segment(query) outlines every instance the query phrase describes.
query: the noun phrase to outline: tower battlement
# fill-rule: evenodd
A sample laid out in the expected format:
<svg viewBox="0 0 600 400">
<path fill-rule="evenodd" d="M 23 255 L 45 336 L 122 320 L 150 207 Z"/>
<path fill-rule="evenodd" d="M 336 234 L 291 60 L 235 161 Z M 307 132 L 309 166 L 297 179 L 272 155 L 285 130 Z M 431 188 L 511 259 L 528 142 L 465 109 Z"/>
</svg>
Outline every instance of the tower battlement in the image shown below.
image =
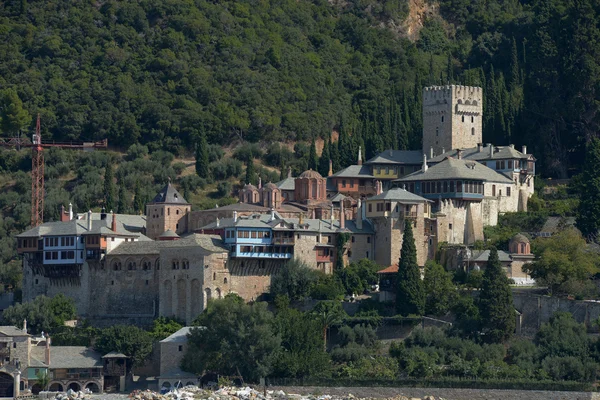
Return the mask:
<svg viewBox="0 0 600 400">
<path fill-rule="evenodd" d="M 475 147 L 482 142 L 483 90 L 479 87 L 460 85 L 447 85 L 443 86 L 432 86 L 423 88 L 423 153 L 430 155 L 432 148 L 435 155 L 439 155 L 445 150 Z"/>
</svg>

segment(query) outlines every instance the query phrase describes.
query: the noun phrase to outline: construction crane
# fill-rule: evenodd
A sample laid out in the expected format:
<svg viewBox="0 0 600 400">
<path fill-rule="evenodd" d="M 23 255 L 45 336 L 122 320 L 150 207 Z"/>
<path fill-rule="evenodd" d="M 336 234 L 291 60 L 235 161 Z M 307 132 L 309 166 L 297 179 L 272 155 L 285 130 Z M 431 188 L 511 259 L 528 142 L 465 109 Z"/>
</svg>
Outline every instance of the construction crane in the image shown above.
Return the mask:
<svg viewBox="0 0 600 400">
<path fill-rule="evenodd" d="M 53 147 L 84 150 L 106 149 L 108 145 L 107 139 L 97 142 L 61 142 L 43 143 L 41 137 L 40 115 L 38 113 L 36 124 L 36 130 L 32 142 L 23 137 L 12 138 L 6 139 L 0 138 L 0 147 L 15 148 L 18 150 L 24 147 L 31 147 L 32 151 L 32 170 L 31 211 L 31 226 L 36 227 L 43 223 L 44 195 L 44 158 L 43 149 Z"/>
</svg>

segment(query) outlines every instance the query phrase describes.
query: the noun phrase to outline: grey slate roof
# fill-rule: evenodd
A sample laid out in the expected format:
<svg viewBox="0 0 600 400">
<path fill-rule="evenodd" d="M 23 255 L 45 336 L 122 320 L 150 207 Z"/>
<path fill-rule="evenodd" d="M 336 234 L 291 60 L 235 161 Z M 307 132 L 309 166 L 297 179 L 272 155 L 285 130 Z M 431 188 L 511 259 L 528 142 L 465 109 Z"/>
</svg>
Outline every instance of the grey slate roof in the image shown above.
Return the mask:
<svg viewBox="0 0 600 400">
<path fill-rule="evenodd" d="M 343 169 L 332 175 L 332 177 L 349 177 L 370 178 L 375 178 L 371 173 L 371 168 L 366 165 L 352 165 L 344 169 Z"/>
<path fill-rule="evenodd" d="M 209 252 L 223 252 L 227 250 L 222 241 L 220 236 L 216 235 L 196 234 L 191 234 L 178 240 L 168 241 L 153 241 L 131 242 L 124 243 L 120 245 L 110 253 L 111 256 L 116 255 L 156 255 L 160 254 L 160 249 L 184 247 L 200 247 Z"/>
<path fill-rule="evenodd" d="M 427 171 L 420 170 L 401 178 L 394 180 L 394 182 L 405 182 L 431 180 L 460 179 L 495 182 L 510 184 L 514 182 L 511 179 L 480 163 L 470 160 L 448 158 L 443 161 L 428 168 Z"/>
<path fill-rule="evenodd" d="M 106 354 L 107 355 L 102 356 L 103 360 L 105 358 L 130 358 L 122 353 L 119 353 L 115 351 L 112 351 Z"/>
<path fill-rule="evenodd" d="M 473 252 L 473 256 L 470 260 L 470 262 L 487 262 L 489 258 L 490 251 L 488 250 L 485 250 L 481 251 L 475 251 Z M 498 250 L 498 255 L 500 263 L 501 262 L 511 262 L 512 260 L 508 252 L 502 250 Z"/>
<path fill-rule="evenodd" d="M 77 368 L 99 368 L 103 367 L 102 358 L 101 354 L 88 347 L 80 346 L 50 346 L 50 369 Z M 45 359 L 45 346 L 34 346 L 31 350 L 31 355 L 39 361 Z"/>
<path fill-rule="evenodd" d="M 180 236 L 176 233 L 170 229 L 168 229 L 159 236 L 159 238 L 179 238 Z"/>
<path fill-rule="evenodd" d="M 166 186 L 157 194 L 150 204 L 162 203 L 175 204 L 189 204 L 173 186 L 169 181 Z"/>
<path fill-rule="evenodd" d="M 397 201 L 405 203 L 420 203 L 429 202 L 431 201 L 412 193 L 402 188 L 392 188 L 386 191 L 385 191 L 378 195 L 367 198 L 366 201 L 377 200 L 384 200 Z"/>
<path fill-rule="evenodd" d="M 490 157 L 490 145 L 483 147 L 480 152 L 478 147 L 468 148 L 462 150 L 462 158 L 465 159 L 478 161 L 510 159 L 527 159 L 532 156 L 529 154 L 525 154 L 509 146 L 494 146 L 494 152 Z M 430 159 L 428 162 L 441 162 L 447 157 L 457 157 L 458 150 L 454 149 L 446 152 Z"/>
<path fill-rule="evenodd" d="M 132 215 L 116 214 L 117 224 L 117 228 L 116 233 L 111 230 L 112 218 L 112 214 L 108 214 L 105 220 L 100 220 L 100 213 L 92 213 L 92 229 L 88 231 L 87 226 L 87 212 L 81 218 L 63 222 L 59 221 L 51 222 L 47 222 L 18 235 L 18 238 L 30 237 L 53 236 L 69 236 L 93 234 L 99 234 L 111 236 L 115 236 L 137 237 L 141 240 L 147 240 L 147 237 L 140 233 L 145 226 L 146 221 L 145 217 Z"/>
<path fill-rule="evenodd" d="M 234 224 L 233 218 L 227 218 L 219 221 L 219 228 L 240 227 L 258 228 L 294 230 L 300 231 L 315 232 L 321 231 L 323 233 L 327 233 L 336 232 L 340 227 L 340 220 L 333 220 L 333 227 L 330 220 L 309 219 L 303 218 L 303 225 L 299 225 L 299 218 L 283 218 L 277 215 L 274 221 L 270 221 L 270 214 L 263 214 L 254 219 L 238 218 L 238 222 Z M 355 233 L 372 234 L 374 229 L 367 220 L 363 221 L 363 229 L 359 230 L 356 226 L 355 222 L 351 220 L 346 220 L 345 225 L 346 229 Z M 216 221 L 206 226 L 201 229 L 216 229 Z M 282 221 L 286 224 L 285 228 L 277 227 Z M 321 223 L 319 227 L 319 220 Z"/>
<path fill-rule="evenodd" d="M 160 341 L 160 343 L 184 343 L 188 340 L 187 336 L 190 332 L 192 328 L 193 327 L 183 327 L 176 332 L 172 334 L 166 338 Z"/>
<path fill-rule="evenodd" d="M 31 336 L 21 329 L 18 328 L 14 326 L 0 326 L 0 334 L 7 336 L 13 337 L 18 336 Z"/>
<path fill-rule="evenodd" d="M 576 227 L 576 217 L 560 217 L 550 216 L 546 221 L 543 226 L 540 230 L 540 232 L 549 233 L 556 233 L 569 227 Z"/>
<path fill-rule="evenodd" d="M 289 177 L 285 179 L 274 184 L 281 190 L 295 190 L 295 178 L 291 177 Z"/>
<path fill-rule="evenodd" d="M 338 203 L 348 197 L 340 193 L 335 194 L 333 197 L 328 200 L 333 203 Z"/>
<path fill-rule="evenodd" d="M 365 164 L 421 164 L 423 155 L 420 151 L 416 150 L 387 150 L 365 162 Z"/>
</svg>

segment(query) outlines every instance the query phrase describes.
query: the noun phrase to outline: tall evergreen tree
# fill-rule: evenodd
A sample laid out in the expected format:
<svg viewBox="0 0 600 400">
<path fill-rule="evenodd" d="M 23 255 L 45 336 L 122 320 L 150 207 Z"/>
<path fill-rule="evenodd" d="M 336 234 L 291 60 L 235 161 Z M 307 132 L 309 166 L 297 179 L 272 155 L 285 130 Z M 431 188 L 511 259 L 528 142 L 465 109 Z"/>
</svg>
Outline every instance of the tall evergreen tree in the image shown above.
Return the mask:
<svg viewBox="0 0 600 400">
<path fill-rule="evenodd" d="M 330 156 L 331 154 L 333 172 L 335 173 L 341 169 L 339 151 L 338 146 L 338 142 L 334 142 L 332 137 L 330 143 Z"/>
<path fill-rule="evenodd" d="M 209 167 L 209 163 L 208 144 L 206 139 L 206 135 L 203 131 L 200 136 L 199 140 L 196 146 L 195 159 L 196 157 L 195 167 L 197 175 L 202 178 L 207 179 L 210 177 Z"/>
<path fill-rule="evenodd" d="M 329 132 L 324 141 L 323 150 L 319 159 L 318 172 L 324 177 L 328 176 L 329 166 L 329 162 L 331 158 L 330 151 L 330 134 Z"/>
<path fill-rule="evenodd" d="M 340 123 L 339 136 L 338 143 L 339 157 L 340 167 L 345 168 L 354 163 L 354 156 L 356 156 L 352 154 L 352 146 L 350 142 L 351 138 L 350 138 L 348 133 L 347 128 L 344 123 Z"/>
<path fill-rule="evenodd" d="M 318 158 L 316 148 L 315 138 L 313 136 L 309 152 L 308 164 L 308 168 L 317 171 L 318 167 Z"/>
<path fill-rule="evenodd" d="M 592 138 L 587 144 L 583 174 L 583 178 L 578 188 L 580 201 L 576 223 L 577 227 L 588 240 L 592 240 L 598 243 L 598 234 L 600 227 L 600 139 L 596 138 Z"/>
<path fill-rule="evenodd" d="M 116 211 L 121 214 L 127 214 L 129 211 L 128 201 L 125 186 L 122 180 L 119 181 L 118 201 L 117 205 L 117 209 Z"/>
<path fill-rule="evenodd" d="M 105 169 L 104 180 L 105 205 L 105 207 L 107 212 L 115 209 L 116 193 L 114 182 L 114 176 L 112 163 L 109 161 Z"/>
<path fill-rule="evenodd" d="M 139 181 L 137 181 L 135 187 L 134 198 L 133 202 L 134 212 L 141 215 L 144 211 L 145 206 L 145 202 L 142 193 L 141 185 L 140 185 Z"/>
<path fill-rule="evenodd" d="M 246 163 L 246 168 L 245 181 L 244 183 L 256 185 L 257 183 L 257 178 L 255 170 L 253 158 L 251 156 Z"/>
<path fill-rule="evenodd" d="M 435 85 L 435 77 L 434 64 L 433 53 L 430 54 L 429 67 L 429 80 L 428 84 L 432 86 L 433 85 Z"/>
<path fill-rule="evenodd" d="M 448 53 L 447 64 L 446 72 L 447 78 L 447 82 L 448 84 L 452 84 L 454 83 L 454 79 L 453 62 L 451 53 L 450 52 Z"/>
<path fill-rule="evenodd" d="M 482 287 L 479 298 L 479 307 L 483 332 L 487 342 L 501 342 L 507 339 L 512 335 L 515 328 L 516 318 L 513 303 L 512 293 L 507 276 L 502 267 L 498 257 L 498 253 L 496 248 L 492 246 L 489 256 L 486 268 L 483 274 L 483 280 Z"/>
<path fill-rule="evenodd" d="M 518 59 L 518 55 L 516 41 L 514 36 L 512 40 L 511 57 L 511 61 L 510 68 L 511 66 L 510 85 L 510 91 L 514 91 L 516 87 L 520 85 L 520 71 Z"/>
<path fill-rule="evenodd" d="M 412 221 L 406 217 L 401 253 L 396 281 L 396 309 L 399 314 L 406 316 L 410 314 L 423 315 L 425 306 L 425 294 L 424 287 L 419 267 L 417 263 L 417 252 L 412 229 Z"/>
</svg>

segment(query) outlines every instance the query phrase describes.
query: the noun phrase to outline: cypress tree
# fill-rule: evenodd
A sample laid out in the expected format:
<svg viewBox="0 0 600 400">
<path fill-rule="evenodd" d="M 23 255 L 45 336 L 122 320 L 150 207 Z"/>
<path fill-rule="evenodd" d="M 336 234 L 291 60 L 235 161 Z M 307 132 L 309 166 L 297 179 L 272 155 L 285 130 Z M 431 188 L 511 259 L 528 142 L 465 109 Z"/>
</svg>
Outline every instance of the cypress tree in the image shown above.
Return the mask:
<svg viewBox="0 0 600 400">
<path fill-rule="evenodd" d="M 520 82 L 520 71 L 518 59 L 518 55 L 516 41 L 514 36 L 512 41 L 511 58 L 511 66 L 510 87 L 510 91 L 514 91 Z"/>
<path fill-rule="evenodd" d="M 428 84 L 431 85 L 435 85 L 435 77 L 434 64 L 433 53 L 430 53 L 429 68 L 429 80 Z"/>
<path fill-rule="evenodd" d="M 452 60 L 452 56 L 450 52 L 448 54 L 447 64 L 447 68 L 446 72 L 447 76 L 447 82 L 448 84 L 452 84 L 454 81 L 453 69 Z"/>
<path fill-rule="evenodd" d="M 313 169 L 311 170 L 317 171 L 318 167 L 318 156 L 317 156 L 315 139 L 313 136 L 312 140 L 309 153 L 308 166 L 308 168 Z"/>
<path fill-rule="evenodd" d="M 323 149 L 321 156 L 319 160 L 318 172 L 324 177 L 328 176 L 329 166 L 329 162 L 331 158 L 330 151 L 330 134 L 329 132 L 324 142 Z"/>
<path fill-rule="evenodd" d="M 334 173 L 340 170 L 341 168 L 340 163 L 340 159 L 338 146 L 338 142 L 334 142 L 332 137 L 330 143 L 330 147 L 329 149 L 332 161 L 332 165 L 333 171 Z"/>
<path fill-rule="evenodd" d="M 354 156 L 356 156 L 352 154 L 352 147 L 348 133 L 345 124 L 340 123 L 339 136 L 338 143 L 339 157 L 340 167 L 345 168 L 354 163 Z"/>
<path fill-rule="evenodd" d="M 486 341 L 491 342 L 501 342 L 509 338 L 512 334 L 515 328 L 516 321 L 512 295 L 508 279 L 499 261 L 497 249 L 492 246 L 489 256 L 486 269 L 483 274 L 483 278 L 482 287 L 479 298 L 479 307 L 482 325 L 482 330 L 485 334 Z"/>
<path fill-rule="evenodd" d="M 135 186 L 134 198 L 133 202 L 134 212 L 141 215 L 144 211 L 145 202 L 141 191 L 141 187 L 138 180 Z"/>
<path fill-rule="evenodd" d="M 583 173 L 583 177 L 578 187 L 580 201 L 578 209 L 578 213 L 576 221 L 576 226 L 588 240 L 592 240 L 597 242 L 597 235 L 600 228 L 600 139 L 596 138 L 592 138 L 587 145 Z"/>
<path fill-rule="evenodd" d="M 109 161 L 106 167 L 104 177 L 104 182 L 105 204 L 105 208 L 107 212 L 114 210 L 115 206 L 116 195 L 115 190 L 113 168 L 112 163 Z"/>
<path fill-rule="evenodd" d="M 254 185 L 257 184 L 256 179 L 256 175 L 254 166 L 253 159 L 251 156 L 246 163 L 246 168 L 245 183 Z"/>
<path fill-rule="evenodd" d="M 208 145 L 205 134 L 206 133 L 202 132 L 199 140 L 196 146 L 196 151 L 195 155 L 196 159 L 195 168 L 198 176 L 206 179 L 209 178 L 210 173 L 209 170 L 209 164 Z"/>
<path fill-rule="evenodd" d="M 411 314 L 422 315 L 425 307 L 425 293 L 420 271 L 417 261 L 417 252 L 413 234 L 411 219 L 406 218 L 401 253 L 396 281 L 396 309 L 398 313 L 404 316 Z"/>
<path fill-rule="evenodd" d="M 117 212 L 121 214 L 127 214 L 129 210 L 128 202 L 127 197 L 126 190 L 123 182 L 122 179 L 119 183 L 118 201 L 117 206 Z"/>
</svg>

